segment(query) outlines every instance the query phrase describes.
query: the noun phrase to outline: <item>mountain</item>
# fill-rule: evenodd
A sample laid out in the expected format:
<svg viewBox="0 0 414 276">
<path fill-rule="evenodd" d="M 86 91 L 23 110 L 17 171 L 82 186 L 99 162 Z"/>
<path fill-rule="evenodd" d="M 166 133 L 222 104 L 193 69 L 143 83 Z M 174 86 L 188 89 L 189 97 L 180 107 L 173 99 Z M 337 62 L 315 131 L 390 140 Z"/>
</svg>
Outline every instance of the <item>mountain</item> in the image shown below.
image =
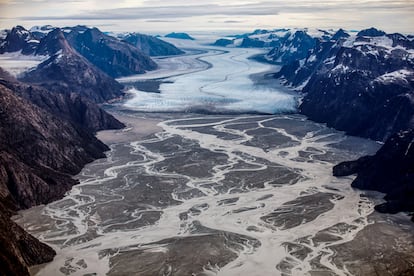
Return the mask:
<svg viewBox="0 0 414 276">
<path fill-rule="evenodd" d="M 290 62 L 300 60 L 304 58 L 308 55 L 309 51 L 315 47 L 317 43 L 317 39 L 308 34 L 307 31 L 299 30 L 294 32 L 288 32 L 284 37 L 280 39 L 280 45 L 272 49 L 267 55 L 267 59 L 271 60 L 278 64 L 286 64 Z"/>
<path fill-rule="evenodd" d="M 340 29 L 329 39 L 319 39 L 304 58 L 298 58 L 284 64 L 275 77 L 281 79 L 284 84 L 293 86 L 303 94 L 300 112 L 312 120 L 324 123 L 331 127 L 345 131 L 349 134 L 384 141 L 383 147 L 373 156 L 366 156 L 354 161 L 341 163 L 334 167 L 333 172 L 336 176 L 357 174 L 357 178 L 353 181 L 352 186 L 358 188 L 378 191 L 386 193 L 386 203 L 376 207 L 378 211 L 394 213 L 401 211 L 414 212 L 414 147 L 411 146 L 414 140 L 414 41 L 412 37 L 396 33 L 388 34 L 373 27 L 351 35 Z"/>
<path fill-rule="evenodd" d="M 26 232 L 19 226 L 11 220 L 8 214 L 4 212 L 5 208 L 0 201 L 0 249 L 0 264 L 2 275 L 16 275 L 29 276 L 28 267 L 39 264 L 52 261 L 56 253 L 52 248 L 40 242 L 35 238 Z"/>
<path fill-rule="evenodd" d="M 106 156 L 102 153 L 109 149 L 95 137 L 93 133 L 80 126 L 56 116 L 22 98 L 18 97 L 13 91 L 0 84 L 0 104 L 1 108 L 0 123 L 0 151 L 2 155 L 1 167 L 7 172 L 6 178 L 2 178 L 7 184 L 7 189 L 11 192 L 4 196 L 18 208 L 27 208 L 39 204 L 43 204 L 59 198 L 76 182 L 69 176 L 79 172 L 84 165 L 94 160 Z"/>
<path fill-rule="evenodd" d="M 18 81 L 12 77 L 0 68 L 0 84 L 11 90 L 20 97 L 47 111 L 52 114 L 72 122 L 92 132 L 107 129 L 118 129 L 125 126 L 117 120 L 111 115 L 107 113 L 96 104 L 87 98 L 75 93 L 65 94 L 67 93 L 55 93 L 34 85 L 26 84 Z"/>
<path fill-rule="evenodd" d="M 275 76 L 282 79 L 285 83 L 293 86 L 302 91 L 304 96 L 299 111 L 315 121 L 326 123 L 331 127 L 345 131 L 349 134 L 384 141 L 393 133 L 411 128 L 414 122 L 414 110 L 413 106 L 414 88 L 414 41 L 400 34 L 385 34 L 381 31 L 372 28 L 367 30 L 363 30 L 356 35 L 351 36 L 342 30 L 338 31 L 330 40 L 318 41 L 305 58 L 294 60 L 285 64 Z"/>
<path fill-rule="evenodd" d="M 313 120 L 326 123 L 330 126 L 345 131 L 349 134 L 384 141 L 394 133 L 414 127 L 414 42 L 399 34 L 391 34 L 380 36 L 359 36 L 346 39 L 334 45 L 329 54 L 316 69 L 303 89 L 304 97 L 300 107 L 301 112 Z"/>
<path fill-rule="evenodd" d="M 174 32 L 170 33 L 166 35 L 165 36 L 165 37 L 170 38 L 180 39 L 189 40 L 195 40 L 195 39 L 191 37 L 191 36 L 186 33 L 179 33 Z"/>
<path fill-rule="evenodd" d="M 79 172 L 83 165 L 103 156 L 103 152 L 108 148 L 96 139 L 93 134 L 67 121 L 60 119 L 19 97 L 11 90 L 0 83 L 0 228 L 0 261 L 2 273 L 9 275 L 29 275 L 27 267 L 52 260 L 55 253 L 49 246 L 44 245 L 28 234 L 10 219 L 11 212 L 23 208 L 27 208 L 39 204 L 44 204 L 60 198 L 77 182 L 71 178 L 71 174 Z"/>
<path fill-rule="evenodd" d="M 292 61 L 302 59 L 307 55 L 308 51 L 312 49 L 318 41 L 325 41 L 330 39 L 333 34 L 331 31 L 317 30 L 307 28 L 301 29 L 292 29 L 256 30 L 251 33 L 247 33 L 239 35 L 234 35 L 218 39 L 213 45 L 228 47 L 255 48 L 271 48 L 270 52 L 264 57 L 270 62 L 278 64 L 286 64 Z"/>
<path fill-rule="evenodd" d="M 10 30 L 6 30 L 2 38 L 0 38 L 0 54 L 3 54 L 7 52 L 12 52 L 21 51 L 25 55 L 29 55 L 34 53 L 37 47 L 39 42 L 31 33 L 21 26 L 16 26 Z"/>
<path fill-rule="evenodd" d="M 385 198 L 386 202 L 377 206 L 376 209 L 381 212 L 395 213 L 403 211 L 410 212 L 414 212 L 414 139 L 414 129 L 400 132 L 391 136 L 385 143 L 383 147 L 373 156 L 369 156 L 363 157 L 355 161 L 343 162 L 334 167 L 333 172 L 335 176 L 341 176 L 357 174 L 356 178 L 351 185 L 356 188 L 379 191 L 386 194 Z"/>
<path fill-rule="evenodd" d="M 219 39 L 215 41 L 213 45 L 216 46 L 218 46 L 225 47 L 233 44 L 233 40 L 232 39 L 228 39 L 222 38 L 223 39 Z"/>
<path fill-rule="evenodd" d="M 275 74 L 274 76 L 283 80 L 283 84 L 295 87 L 299 90 L 303 88 L 308 82 L 310 77 L 321 64 L 324 60 L 331 58 L 336 52 L 338 45 L 338 41 L 345 39 L 350 36 L 344 30 L 340 29 L 329 39 L 315 39 L 315 44 L 312 49 L 307 48 L 307 53 L 305 56 L 301 55 L 289 61 L 285 62 L 280 71 Z"/>
<path fill-rule="evenodd" d="M 55 29 L 50 32 L 41 40 L 36 52 L 37 55 L 47 55 L 51 57 L 40 64 L 34 69 L 26 73 L 20 80 L 42 86 L 47 89 L 53 91 L 66 94 L 77 93 L 95 102 L 99 103 L 113 99 L 122 95 L 122 85 L 121 85 L 92 64 L 71 47 L 60 29 Z"/>
<path fill-rule="evenodd" d="M 50 33 L 60 30 L 62 31 L 70 46 L 82 56 L 86 58 L 91 63 L 110 76 L 114 78 L 124 76 L 143 73 L 150 70 L 154 70 L 157 66 L 150 57 L 138 48 L 126 42 L 106 34 L 95 28 L 89 28 L 85 26 L 65 27 L 60 29 L 49 25 L 32 27 L 29 31 L 20 26 L 17 26 L 10 30 L 5 30 L 0 36 L 0 54 L 20 51 L 24 55 L 52 55 L 56 53 L 56 49 L 47 49 L 42 41 L 48 37 Z M 179 49 L 168 47 L 167 42 L 159 41 L 148 38 L 150 46 L 143 45 L 144 51 L 149 51 L 149 47 L 155 47 L 154 52 L 159 51 L 169 51 L 172 53 L 178 53 Z"/>
<path fill-rule="evenodd" d="M 129 33 L 126 35 L 121 37 L 121 40 L 130 44 L 141 50 L 144 54 L 151 56 L 162 56 L 177 55 L 184 54 L 184 52 L 173 45 L 160 39 L 153 36 L 146 35 L 138 33 Z"/>
<path fill-rule="evenodd" d="M 144 73 L 149 70 L 153 70 L 157 68 L 156 63 L 147 55 L 137 48 L 114 37 L 105 34 L 96 28 L 88 28 L 84 26 L 78 26 L 71 28 L 65 28 L 64 33 L 69 44 L 81 55 L 108 75 L 114 78 L 124 76 Z"/>
</svg>

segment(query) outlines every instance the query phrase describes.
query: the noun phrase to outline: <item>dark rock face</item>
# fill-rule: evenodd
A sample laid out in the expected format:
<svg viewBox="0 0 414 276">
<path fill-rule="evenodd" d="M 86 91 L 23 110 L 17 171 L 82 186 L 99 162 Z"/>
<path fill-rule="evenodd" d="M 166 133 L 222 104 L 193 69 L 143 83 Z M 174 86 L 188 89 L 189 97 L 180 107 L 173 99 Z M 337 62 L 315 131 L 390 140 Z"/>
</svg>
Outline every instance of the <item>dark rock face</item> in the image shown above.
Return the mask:
<svg viewBox="0 0 414 276">
<path fill-rule="evenodd" d="M 0 138 L 1 144 L 0 149 L 15 157 L 15 159 L 40 172 L 55 172 L 61 174 L 77 174 L 85 164 L 94 160 L 94 159 L 104 157 L 103 152 L 108 149 L 104 144 L 97 140 L 93 134 L 78 126 L 57 117 L 37 107 L 25 100 L 17 96 L 9 89 L 0 84 L 0 105 L 1 109 L 0 120 Z M 47 198 L 41 202 L 33 201 L 32 204 L 24 204 L 26 208 L 36 204 L 48 202 Z M 65 176 L 73 183 L 69 175 Z M 21 202 L 18 198 L 15 202 Z M 47 196 L 40 194 L 39 196 Z"/>
<path fill-rule="evenodd" d="M 278 64 L 287 64 L 293 61 L 297 61 L 303 59 L 307 57 L 309 52 L 316 46 L 317 40 L 308 34 L 304 31 L 297 31 L 293 33 L 287 33 L 284 37 L 280 39 L 280 46 L 273 48 L 267 55 L 269 59 Z"/>
<path fill-rule="evenodd" d="M 70 32 L 66 33 L 66 38 L 69 44 L 81 55 L 105 73 L 112 77 L 118 77 L 143 73 L 149 70 L 157 69 L 157 65 L 145 54 L 135 47 L 114 37 L 109 36 L 103 33 L 96 28 L 88 28 L 79 26 L 70 29 Z"/>
<path fill-rule="evenodd" d="M 17 95 L 23 98 L 54 115 L 74 123 L 92 132 L 107 129 L 118 129 L 125 126 L 117 120 L 111 115 L 102 110 L 98 105 L 76 93 L 67 94 L 63 93 L 54 93 L 37 86 L 25 84 L 17 81 L 0 69 L 0 83 L 11 90 Z"/>
<path fill-rule="evenodd" d="M 302 89 L 304 97 L 299 111 L 315 121 L 326 123 L 331 127 L 345 131 L 349 134 L 384 141 L 392 134 L 412 127 L 414 123 L 414 115 L 413 100 L 414 94 L 414 57 L 411 51 L 414 42 L 401 34 L 384 35 L 383 32 L 373 29 L 361 31 L 356 37 L 351 37 L 341 29 L 328 40 L 321 39 L 316 41 L 315 45 L 304 59 L 295 58 L 284 65 L 275 77 L 283 79 L 285 83 Z"/>
<path fill-rule="evenodd" d="M 52 56 L 42 63 L 35 69 L 26 73 L 22 78 L 23 81 L 40 85 L 51 91 L 68 94 L 77 93 L 93 101 L 98 103 L 113 99 L 122 95 L 122 86 L 113 79 L 102 72 L 74 50 L 68 43 L 60 29 L 55 29 L 43 38 L 37 50 L 37 54 L 47 54 Z"/>
<path fill-rule="evenodd" d="M 356 41 L 351 47 L 335 44 L 331 49 L 328 56 L 318 67 L 303 90 L 305 96 L 300 107 L 301 112 L 313 120 L 326 123 L 330 126 L 345 131 L 350 134 L 384 141 L 393 133 L 413 127 L 414 110 L 413 106 L 414 88 L 414 59 L 406 49 L 398 47 L 375 45 L 376 39 L 364 37 L 370 41 L 360 42 Z M 379 39 L 385 39 L 394 44 L 390 37 L 384 36 Z"/>
<path fill-rule="evenodd" d="M 0 38 L 0 54 L 3 54 L 7 52 L 12 52 L 21 51 L 25 55 L 33 54 L 37 47 L 39 42 L 31 33 L 21 26 L 16 26 L 6 33 L 8 34 L 3 41 Z"/>
<path fill-rule="evenodd" d="M 377 37 L 382 36 L 386 34 L 385 32 L 372 27 L 368 29 L 362 30 L 357 34 L 358 37 L 362 36 Z"/>
<path fill-rule="evenodd" d="M 0 264 L 2 275 L 30 275 L 27 267 L 43 263 L 52 261 L 55 255 L 54 250 L 48 246 L 39 242 L 39 241 L 25 231 L 10 219 L 8 214 L 2 210 L 5 208 L 0 201 L 0 207 L 2 211 L 0 211 Z"/>
<path fill-rule="evenodd" d="M 357 178 L 353 181 L 352 186 L 357 188 L 378 191 L 386 194 L 385 198 L 387 202 L 375 207 L 378 211 L 383 212 L 396 213 L 402 211 L 414 212 L 414 206 L 414 130 L 410 129 L 393 135 L 387 140 L 382 148 L 373 156 L 363 157 L 355 161 L 341 163 L 334 167 L 333 171 L 335 176 L 341 176 L 353 174 L 357 173 Z"/>
<path fill-rule="evenodd" d="M 97 112 L 94 106 L 84 106 L 86 113 L 93 114 L 97 113 L 110 121 L 91 125 L 85 121 L 77 123 L 72 117 L 78 108 L 76 101 L 85 104 L 79 96 L 72 99 L 67 95 L 52 93 L 39 88 L 23 84 L 11 79 L 5 73 L 1 71 L 0 90 L 0 247 L 0 263 L 2 272 L 6 275 L 29 275 L 27 267 L 33 265 L 51 261 L 56 253 L 49 246 L 41 243 L 36 239 L 28 234 L 10 219 L 11 212 L 24 208 L 29 208 L 35 205 L 48 203 L 62 197 L 71 187 L 78 183 L 70 176 L 79 172 L 85 164 L 99 158 L 104 157 L 103 151 L 108 150 L 107 146 L 97 140 L 91 130 L 106 126 L 105 124 L 116 126 L 120 123 L 101 110 Z M 68 112 L 57 117 L 51 113 L 58 113 L 59 107 Z M 39 106 L 34 105 L 26 99 L 35 101 Z"/>
<path fill-rule="evenodd" d="M 182 39 L 187 40 L 195 40 L 195 39 L 191 37 L 191 36 L 186 33 L 179 33 L 174 32 L 170 33 L 166 35 L 165 36 L 165 37 L 170 38 Z"/>
<path fill-rule="evenodd" d="M 155 37 L 147 35 L 136 33 L 131 33 L 122 38 L 122 40 L 134 46 L 140 50 L 147 55 L 152 56 L 162 56 L 177 55 L 184 54 L 184 52 L 173 45 L 169 43 Z"/>
<path fill-rule="evenodd" d="M 217 46 L 225 47 L 232 44 L 233 44 L 233 40 L 227 39 L 219 39 L 212 45 Z"/>
</svg>

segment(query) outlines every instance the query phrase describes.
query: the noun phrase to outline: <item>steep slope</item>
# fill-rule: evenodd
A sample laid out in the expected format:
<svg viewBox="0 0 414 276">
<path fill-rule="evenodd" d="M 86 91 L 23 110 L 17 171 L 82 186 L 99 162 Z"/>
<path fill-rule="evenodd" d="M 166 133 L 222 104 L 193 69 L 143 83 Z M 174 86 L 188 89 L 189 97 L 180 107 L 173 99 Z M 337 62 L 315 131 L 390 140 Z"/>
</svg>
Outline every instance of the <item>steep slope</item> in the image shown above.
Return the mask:
<svg viewBox="0 0 414 276">
<path fill-rule="evenodd" d="M 103 153 L 108 149 L 104 144 L 97 140 L 93 134 L 80 126 L 55 116 L 16 95 L 17 91 L 12 91 L 3 84 L 9 80 L 2 79 L 0 85 L 0 241 L 0 261 L 1 271 L 7 275 L 29 275 L 27 267 L 52 260 L 55 253 L 51 248 L 39 242 L 10 220 L 11 212 L 16 210 L 50 202 L 62 197 L 67 190 L 77 183 L 70 176 L 79 172 L 83 165 L 97 158 L 105 157 Z"/>
<path fill-rule="evenodd" d="M 12 52 L 21 51 L 21 53 L 25 55 L 29 55 L 34 53 L 40 41 L 34 37 L 31 33 L 21 26 L 17 26 L 9 30 L 6 31 L 6 35 L 4 38 L 0 38 L 0 54 L 8 52 Z"/>
<path fill-rule="evenodd" d="M 10 219 L 8 214 L 4 212 L 5 208 L 0 202 L 0 256 L 0 266 L 2 275 L 17 275 L 21 276 L 30 275 L 27 267 L 43 263 L 52 261 L 55 254 L 54 250 L 48 246 L 39 242 L 39 241 L 25 231 Z"/>
<path fill-rule="evenodd" d="M 40 87 L 33 85 L 29 85 L 18 81 L 9 75 L 0 68 L 0 83 L 11 90 L 17 95 L 25 99 L 43 109 L 61 118 L 65 119 L 91 131 L 94 132 L 105 129 L 118 129 L 124 127 L 124 125 L 102 109 L 96 104 L 78 94 L 74 93 L 67 94 L 63 93 L 54 93 Z"/>
<path fill-rule="evenodd" d="M 334 167 L 333 172 L 335 176 L 341 176 L 357 174 L 357 178 L 353 181 L 352 186 L 358 188 L 379 191 L 386 194 L 385 198 L 387 202 L 375 207 L 378 211 L 394 213 L 405 211 L 414 212 L 414 129 L 398 133 L 390 137 L 379 151 L 373 156 L 363 157 L 355 161 L 345 162 L 341 163 Z"/>
<path fill-rule="evenodd" d="M 90 99 L 95 102 L 103 102 L 118 97 L 122 95 L 122 86 L 113 79 L 102 72 L 73 49 L 68 43 L 64 36 L 63 32 L 59 29 L 55 29 L 42 39 L 39 46 L 36 50 L 36 54 L 41 55 L 48 55 L 51 57 L 40 64 L 33 70 L 26 73 L 21 80 L 43 86 L 49 90 L 61 93 L 77 93 Z"/>
<path fill-rule="evenodd" d="M 75 182 L 69 175 L 78 173 L 85 164 L 97 158 L 105 157 L 103 153 L 108 149 L 105 145 L 95 138 L 93 134 L 77 126 L 50 114 L 17 96 L 9 89 L 0 84 L 0 105 L 1 109 L 0 118 L 0 151 L 2 155 L 2 165 L 7 174 L 6 181 L 9 192 L 5 197 L 10 197 L 15 206 L 19 208 L 26 208 L 39 204 L 46 203 L 61 197 Z"/>
<path fill-rule="evenodd" d="M 155 37 L 147 35 L 136 33 L 130 33 L 120 39 L 134 46 L 139 49 L 144 53 L 150 56 L 164 56 L 184 54 L 184 52 L 173 45 L 169 43 Z"/>
<path fill-rule="evenodd" d="M 81 55 L 85 57 L 90 62 L 107 74 L 112 77 L 118 77 L 143 73 L 149 70 L 153 70 L 157 68 L 157 65 L 152 61 L 150 57 L 142 52 L 137 48 L 125 42 L 123 42 L 114 37 L 106 35 L 96 28 L 89 28 L 81 26 L 70 28 L 66 28 L 65 31 L 66 38 L 69 44 Z"/>
<path fill-rule="evenodd" d="M 386 35 L 369 37 L 365 36 L 357 36 L 340 41 L 332 47 L 329 53 L 315 70 L 306 86 L 302 90 L 305 95 L 300 107 L 301 112 L 313 120 L 326 123 L 330 126 L 340 130 L 343 130 L 352 135 L 356 135 L 384 141 L 393 133 L 413 127 L 414 109 L 413 101 L 414 97 L 414 42 L 399 34 Z"/>
<path fill-rule="evenodd" d="M 281 79 L 284 84 L 291 85 L 303 93 L 304 97 L 299 111 L 306 115 L 312 120 L 325 123 L 334 128 L 345 131 L 350 134 L 369 138 L 384 141 L 393 133 L 413 127 L 414 110 L 412 100 L 414 96 L 414 41 L 400 34 L 386 34 L 381 31 L 371 28 L 351 36 L 341 29 L 328 39 L 320 39 L 304 58 L 297 56 L 285 64 L 275 76 Z"/>
</svg>

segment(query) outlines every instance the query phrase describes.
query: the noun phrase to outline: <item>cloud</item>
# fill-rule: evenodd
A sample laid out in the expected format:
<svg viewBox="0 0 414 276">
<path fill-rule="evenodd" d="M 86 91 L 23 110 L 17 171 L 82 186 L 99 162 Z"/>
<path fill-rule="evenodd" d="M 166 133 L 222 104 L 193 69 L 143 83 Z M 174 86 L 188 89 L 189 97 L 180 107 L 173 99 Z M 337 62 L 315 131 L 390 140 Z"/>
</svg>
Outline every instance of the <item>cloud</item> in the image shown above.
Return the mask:
<svg viewBox="0 0 414 276">
<path fill-rule="evenodd" d="M 57 16 L 53 15 L 41 16 L 25 16 L 18 18 L 22 20 L 76 20 L 121 20 L 144 19 L 184 18 L 188 17 L 203 16 L 224 15 L 229 16 L 233 15 L 242 16 L 272 15 L 276 15 L 278 12 L 274 5 L 275 4 L 269 5 L 271 3 L 261 3 L 257 4 L 235 5 L 225 5 L 225 6 L 216 4 L 194 5 L 184 5 L 148 7 L 149 6 L 128 8 L 121 8 L 90 11 L 79 14 Z"/>
<path fill-rule="evenodd" d="M 150 19 L 149 20 L 145 20 L 145 22 L 158 23 L 167 23 L 176 22 L 180 22 L 180 20 L 164 20 L 158 19 L 160 20 L 154 19 L 155 20 Z"/>
<path fill-rule="evenodd" d="M 166 28 L 164 23 L 171 23 L 170 27 L 174 30 L 188 28 L 194 29 L 221 28 L 242 28 L 246 30 L 256 28 L 288 27 L 353 28 L 357 29 L 375 25 L 386 30 L 412 32 L 414 8 L 413 0 L 345 0 L 256 0 L 199 0 L 195 2 L 180 0 L 65 0 L 58 1 L 51 0 L 0 0 L 0 24 L 4 25 L 21 24 L 53 24 L 57 25 L 78 24 L 97 24 L 110 22 L 127 29 L 137 28 L 137 23 L 141 23 L 138 28 L 158 29 L 162 31 Z"/>
</svg>

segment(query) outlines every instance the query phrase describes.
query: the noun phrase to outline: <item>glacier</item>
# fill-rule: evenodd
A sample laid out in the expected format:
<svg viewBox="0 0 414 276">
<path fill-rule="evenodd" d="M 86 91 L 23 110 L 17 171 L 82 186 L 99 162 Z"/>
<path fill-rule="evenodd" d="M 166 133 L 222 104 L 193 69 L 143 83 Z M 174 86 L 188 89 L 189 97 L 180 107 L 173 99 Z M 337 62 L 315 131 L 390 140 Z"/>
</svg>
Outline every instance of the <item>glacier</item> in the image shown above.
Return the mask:
<svg viewBox="0 0 414 276">
<path fill-rule="evenodd" d="M 262 85 L 255 83 L 253 76 L 278 71 L 275 65 L 261 63 L 251 58 L 252 56 L 265 53 L 263 49 L 243 49 L 233 48 L 225 49 L 208 46 L 198 45 L 198 51 L 179 57 L 157 59 L 159 69 L 142 75 L 119 79 L 119 81 L 127 85 L 135 81 L 158 80 L 162 82 L 160 86 L 160 93 L 148 93 L 132 87 L 127 91 L 133 96 L 123 104 L 129 109 L 144 112 L 197 112 L 213 114 L 242 113 L 253 113 L 268 114 L 289 113 L 297 110 L 297 95 L 280 86 Z"/>
</svg>

